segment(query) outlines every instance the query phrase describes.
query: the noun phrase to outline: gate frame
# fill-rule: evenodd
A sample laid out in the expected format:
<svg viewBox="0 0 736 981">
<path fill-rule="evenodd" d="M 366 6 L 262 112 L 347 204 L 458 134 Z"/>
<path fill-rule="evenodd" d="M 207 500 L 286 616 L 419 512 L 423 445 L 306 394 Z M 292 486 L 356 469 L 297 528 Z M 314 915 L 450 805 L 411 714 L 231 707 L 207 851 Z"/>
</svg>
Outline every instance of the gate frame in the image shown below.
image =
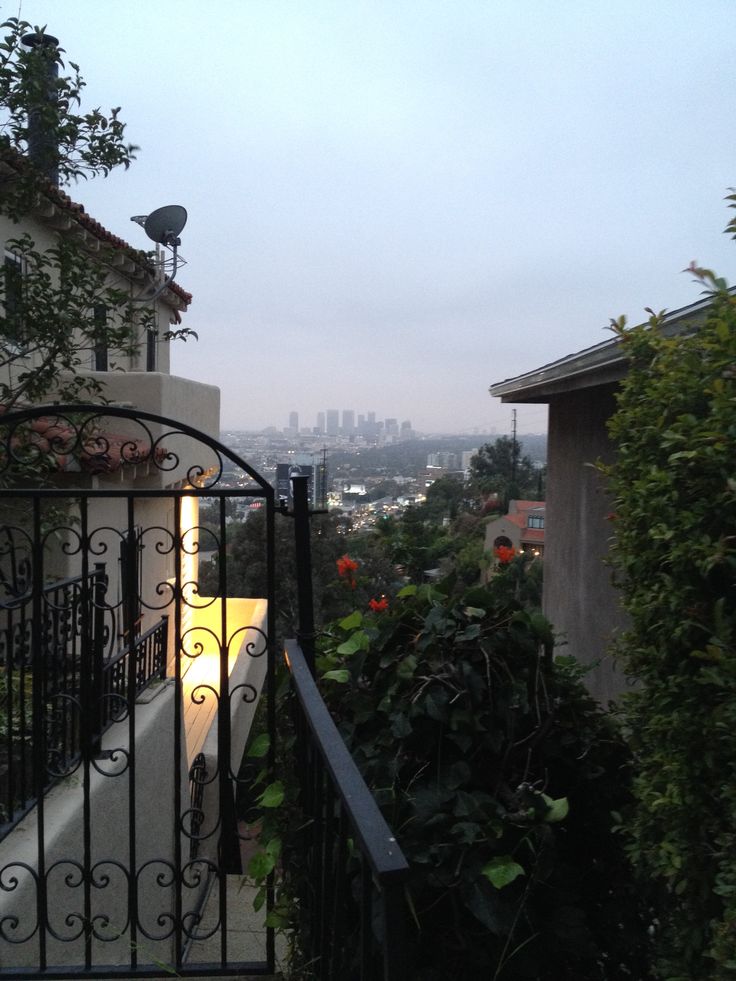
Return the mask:
<svg viewBox="0 0 736 981">
<path fill-rule="evenodd" d="M 182 537 L 181 506 L 183 498 L 212 498 L 220 500 L 219 557 L 226 560 L 224 501 L 231 498 L 263 499 L 266 510 L 266 668 L 263 694 L 267 697 L 266 722 L 270 738 L 266 764 L 271 779 L 275 778 L 276 746 L 275 689 L 276 651 L 275 620 L 275 516 L 278 509 L 274 487 L 236 453 L 223 445 L 220 440 L 171 418 L 132 408 L 86 403 L 36 406 L 0 416 L 0 479 L 30 452 L 56 457 L 85 456 L 93 462 L 109 457 L 112 432 L 94 428 L 97 422 L 121 419 L 141 428 L 141 437 L 126 437 L 119 449 L 120 467 L 145 464 L 165 476 L 179 464 L 180 456 L 166 449 L 166 439 L 188 437 L 192 448 L 205 447 L 218 462 L 214 480 L 209 479 L 206 468 L 196 463 L 186 467 L 187 487 L 111 488 L 54 486 L 52 470 L 45 486 L 5 487 L 0 483 L 0 504 L 9 499 L 28 498 L 32 503 L 34 569 L 31 600 L 35 614 L 39 613 L 43 583 L 43 543 L 40 539 L 41 501 L 70 500 L 80 501 L 79 549 L 83 570 L 90 562 L 90 531 L 86 523 L 88 502 L 93 499 L 115 499 L 127 502 L 128 530 L 134 527 L 135 500 L 165 499 L 174 503 L 174 527 L 171 548 L 174 570 L 174 585 L 169 603 L 174 609 L 175 714 L 174 757 L 181 761 L 181 741 L 184 709 L 181 664 L 184 654 L 181 612 L 187 604 L 181 574 Z M 125 935 L 130 941 L 130 966 L 95 964 L 91 953 L 96 917 L 84 919 L 85 965 L 52 966 L 46 962 L 44 938 L 50 930 L 46 900 L 48 885 L 44 868 L 44 793 L 37 798 L 38 828 L 37 875 L 30 870 L 37 884 L 37 920 L 29 940 L 39 934 L 39 961 L 37 969 L 2 968 L 1 976 L 29 978 L 96 977 L 167 977 L 167 968 L 138 963 L 136 940 L 138 935 L 135 833 L 135 765 L 130 765 L 131 826 L 128 830 L 130 863 L 128 920 Z M 275 966 L 274 929 L 266 928 L 266 962 L 228 963 L 226 947 L 227 907 L 223 905 L 227 858 L 221 855 L 210 889 L 220 884 L 222 955 L 220 967 L 211 963 L 189 967 L 182 960 L 188 944 L 181 942 L 187 930 L 181 904 L 182 876 L 188 865 L 182 853 L 182 820 L 187 813 L 178 778 L 175 778 L 174 810 L 177 824 L 175 832 L 176 915 L 173 929 L 161 939 L 175 938 L 175 969 L 181 977 L 230 976 L 242 973 L 272 974 Z M 233 787 L 230 753 L 230 694 L 228 674 L 228 638 L 226 628 L 227 562 L 220 565 L 218 592 L 223 628 L 220 645 L 220 683 L 217 696 L 218 772 L 223 764 L 228 766 L 225 779 L 220 775 L 218 838 L 222 844 L 222 822 L 228 806 L 226 785 Z M 256 487 L 233 489 L 220 486 L 225 460 L 235 465 Z M 24 443 L 24 426 L 42 418 L 54 420 L 64 430 L 49 437 L 33 436 Z M 95 764 L 92 742 L 89 738 L 78 766 L 83 767 L 85 822 L 89 815 L 89 770 Z M 82 870 L 85 894 L 91 891 L 95 869 L 87 847 Z M 38 680 L 42 663 L 41 640 L 36 632 L 33 643 L 34 673 Z M 129 684 L 128 703 L 131 731 L 135 733 L 135 693 Z M 41 717 L 41 686 L 37 680 L 33 686 L 34 705 Z M 273 907 L 274 889 L 272 873 L 267 888 L 267 911 Z M 121 602 L 132 610 L 133 592 L 123 590 Z M 227 712 L 220 711 L 223 691 L 227 699 Z M 9 868 L 0 869 L 0 889 L 8 888 L 1 881 Z M 136 738 L 130 738 L 131 757 L 135 757 Z M 131 656 L 129 670 L 132 681 L 136 661 Z M 195 487 L 192 482 L 203 479 L 205 486 Z M 0 932 L 5 932 L 6 918 L 0 921 Z"/>
</svg>

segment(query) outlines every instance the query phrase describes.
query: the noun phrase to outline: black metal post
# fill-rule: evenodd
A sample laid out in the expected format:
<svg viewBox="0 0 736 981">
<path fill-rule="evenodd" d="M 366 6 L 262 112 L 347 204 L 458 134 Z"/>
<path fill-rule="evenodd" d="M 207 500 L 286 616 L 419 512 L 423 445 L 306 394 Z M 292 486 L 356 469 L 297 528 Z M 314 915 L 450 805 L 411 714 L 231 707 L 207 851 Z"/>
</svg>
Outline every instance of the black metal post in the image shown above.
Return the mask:
<svg viewBox="0 0 736 981">
<path fill-rule="evenodd" d="M 105 608 L 107 585 L 107 580 L 104 563 L 95 563 L 92 581 L 92 601 L 93 611 L 92 616 L 93 636 L 92 659 L 93 676 L 92 691 L 93 704 L 92 753 L 95 755 L 100 752 L 103 726 L 104 706 L 104 692 L 103 688 L 104 670 L 103 665 L 105 645 L 104 631 L 105 627 Z"/>
<path fill-rule="evenodd" d="M 315 642 L 310 527 L 308 492 L 309 477 L 305 475 L 293 475 L 291 479 L 295 536 L 295 549 L 299 620 L 297 632 L 297 638 L 304 654 L 306 662 L 313 677 L 315 673 Z"/>
</svg>

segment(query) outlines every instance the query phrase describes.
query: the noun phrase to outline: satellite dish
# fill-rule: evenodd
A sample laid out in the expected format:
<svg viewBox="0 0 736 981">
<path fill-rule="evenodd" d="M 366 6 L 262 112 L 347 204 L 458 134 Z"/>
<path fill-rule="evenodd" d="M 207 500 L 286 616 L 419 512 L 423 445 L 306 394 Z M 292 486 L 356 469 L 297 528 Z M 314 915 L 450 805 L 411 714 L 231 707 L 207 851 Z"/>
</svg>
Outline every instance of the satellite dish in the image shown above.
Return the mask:
<svg viewBox="0 0 736 981">
<path fill-rule="evenodd" d="M 187 211 L 183 206 L 173 205 L 158 208 L 147 216 L 143 225 L 145 232 L 151 240 L 159 244 L 171 247 L 180 245 L 179 236 L 187 221 Z"/>
<path fill-rule="evenodd" d="M 171 205 L 157 209 L 148 215 L 133 216 L 131 220 L 142 226 L 150 239 L 156 243 L 171 249 L 173 253 L 171 274 L 150 294 L 132 298 L 131 302 L 152 302 L 167 288 L 174 282 L 179 263 L 178 248 L 181 243 L 179 236 L 187 221 L 187 211 L 183 206 Z"/>
</svg>

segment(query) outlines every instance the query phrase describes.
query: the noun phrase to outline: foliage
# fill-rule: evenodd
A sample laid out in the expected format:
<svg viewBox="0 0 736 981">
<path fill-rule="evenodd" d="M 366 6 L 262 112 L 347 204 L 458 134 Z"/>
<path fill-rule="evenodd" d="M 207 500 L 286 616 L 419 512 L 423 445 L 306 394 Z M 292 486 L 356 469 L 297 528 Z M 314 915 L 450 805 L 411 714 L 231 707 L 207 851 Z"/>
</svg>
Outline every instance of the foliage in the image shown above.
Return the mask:
<svg viewBox="0 0 736 981">
<path fill-rule="evenodd" d="M 392 597 L 397 587 L 397 577 L 394 569 L 382 550 L 356 536 L 347 540 L 340 532 L 339 518 L 331 515 L 316 515 L 311 518 L 311 544 L 315 624 L 318 629 L 327 621 L 345 614 L 356 605 L 365 608 L 371 597 L 385 593 Z M 263 511 L 250 515 L 245 522 L 229 526 L 228 540 L 227 593 L 232 596 L 266 596 L 266 517 Z M 275 584 L 276 629 L 279 642 L 296 635 L 298 620 L 298 598 L 294 552 L 294 528 L 291 519 L 277 515 L 275 531 Z M 217 564 L 213 562 L 201 569 L 200 591 L 204 595 L 220 595 Z M 350 579 L 339 575 L 338 561 L 349 549 L 352 560 L 357 561 L 358 567 Z M 351 580 L 356 582 L 355 588 L 350 587 Z"/>
<path fill-rule="evenodd" d="M 507 505 L 510 499 L 536 499 L 540 491 L 540 478 L 529 457 L 521 454 L 521 445 L 507 435 L 499 438 L 493 443 L 485 443 L 471 460 L 471 482 L 484 492 L 498 493 Z"/>
<path fill-rule="evenodd" d="M 0 297 L 5 313 L 0 320 L 0 367 L 3 371 L 0 383 L 0 402 L 7 411 L 16 405 L 37 402 L 51 391 L 61 401 L 78 401 L 81 396 L 100 395 L 100 386 L 92 377 L 78 373 L 79 367 L 90 367 L 92 350 L 101 342 L 110 349 L 128 352 L 134 342 L 138 313 L 129 307 L 127 293 L 107 285 L 107 268 L 98 261 L 91 263 L 88 255 L 77 244 L 62 238 L 51 248 L 41 251 L 26 233 L 5 244 L 22 265 L 22 296 L 17 306 L 8 302 L 16 287 L 12 284 L 15 268 L 7 263 L 0 269 Z"/>
<path fill-rule="evenodd" d="M 425 503 L 423 507 L 426 514 L 435 518 L 441 518 L 445 516 L 452 518 L 457 517 L 458 509 L 465 496 L 465 492 L 462 482 L 451 476 L 445 475 L 434 481 L 427 490 Z"/>
<path fill-rule="evenodd" d="M 322 641 L 318 664 L 322 691 L 359 766 L 412 866 L 409 894 L 413 919 L 414 973 L 418 981 L 454 976 L 470 979 L 644 979 L 642 926 L 619 843 L 611 831 L 612 813 L 625 803 L 626 750 L 610 717 L 600 714 L 566 663 L 551 661 L 552 632 L 540 613 L 524 609 L 516 599 L 514 578 L 504 569 L 487 588 L 475 587 L 458 600 L 435 588 L 408 586 L 384 612 L 355 613 L 330 627 Z"/>
<path fill-rule="evenodd" d="M 617 461 L 607 470 L 615 500 L 615 569 L 632 627 L 616 647 L 624 669 L 642 683 L 626 699 L 626 712 L 635 763 L 635 807 L 628 823 L 631 855 L 644 881 L 654 883 L 661 926 L 656 939 L 659 976 L 668 980 L 736 977 L 736 758 L 733 733 L 736 729 L 736 482 L 736 299 L 711 271 L 691 267 L 713 300 L 704 323 L 691 333 L 670 338 L 662 328 L 664 315 L 652 313 L 648 326 L 626 330 L 623 318 L 613 326 L 629 358 L 629 372 L 621 390 L 610 432 L 618 444 Z"/>
<path fill-rule="evenodd" d="M 29 123 L 43 131 L 48 158 L 40 162 L 44 171 L 56 167 L 61 185 L 101 174 L 106 176 L 117 166 L 129 167 L 137 148 L 124 140 L 125 125 L 119 118 L 120 107 L 103 113 L 99 107 L 86 112 L 81 112 L 81 97 L 85 84 L 77 64 L 69 62 L 70 74 L 64 74 L 63 49 L 48 47 L 30 49 L 21 43 L 25 35 L 43 31 L 17 18 L 10 18 L 0 26 L 5 35 L 0 45 L 0 147 L 10 148 L 26 158 L 29 147 Z M 3 207 L 7 213 L 18 217 L 28 210 L 36 192 L 38 173 L 30 166 L 21 169 L 20 175 L 11 181 L 5 180 L 3 188 Z M 56 63 L 61 71 L 50 86 L 47 73 L 49 62 Z"/>
<path fill-rule="evenodd" d="M 138 334 L 154 328 L 152 311 L 131 306 L 127 290 L 111 286 L 109 278 L 113 263 L 113 249 L 102 246 L 92 254 L 76 235 L 62 231 L 55 235 L 50 247 L 42 248 L 22 229 L 5 246 L 13 258 L 0 268 L 0 370 L 0 403 L 5 409 L 38 401 L 52 394 L 57 400 L 76 401 L 101 396 L 100 385 L 88 374 L 80 374 L 80 369 L 91 368 L 93 349 L 103 346 L 114 355 L 129 355 L 138 345 Z M 82 111 L 81 100 L 85 83 L 76 64 L 70 61 L 68 73 L 59 48 L 43 45 L 29 48 L 20 43 L 24 35 L 40 31 L 21 19 L 11 18 L 2 25 L 4 36 L 0 46 L 0 214 L 17 225 L 36 209 L 44 194 L 53 193 L 48 174 L 55 171 L 61 184 L 108 173 L 117 166 L 128 167 L 137 149 L 126 142 L 119 109 Z M 29 157 L 33 132 L 43 134 Z M 52 63 L 59 69 L 58 77 L 50 79 L 47 71 Z M 144 252 L 130 254 L 138 263 L 147 261 Z M 112 360 L 108 368 L 121 367 Z"/>
</svg>

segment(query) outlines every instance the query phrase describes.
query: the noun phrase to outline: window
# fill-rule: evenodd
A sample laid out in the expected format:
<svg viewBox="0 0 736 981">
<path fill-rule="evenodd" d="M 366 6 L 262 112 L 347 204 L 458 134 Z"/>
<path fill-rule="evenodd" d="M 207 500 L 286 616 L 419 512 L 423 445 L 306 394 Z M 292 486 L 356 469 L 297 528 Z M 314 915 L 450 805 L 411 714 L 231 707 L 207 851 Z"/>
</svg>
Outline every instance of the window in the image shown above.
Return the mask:
<svg viewBox="0 0 736 981">
<path fill-rule="evenodd" d="M 531 529 L 544 529 L 544 515 L 538 515 L 536 516 L 529 516 L 528 518 L 527 527 Z"/>
<path fill-rule="evenodd" d="M 149 327 L 146 330 L 146 370 L 150 372 L 156 371 L 156 361 L 157 347 L 158 331 Z"/>
<path fill-rule="evenodd" d="M 106 332 L 107 316 L 107 307 L 103 304 L 97 304 L 94 309 L 94 325 L 95 329 L 93 355 L 93 367 L 95 371 L 105 372 L 108 371 L 108 353 Z"/>
<path fill-rule="evenodd" d="M 23 287 L 24 261 L 22 257 L 10 251 L 5 251 L 2 280 L 4 313 L 3 320 L 3 335 L 6 345 L 21 350 L 24 339 L 23 320 Z"/>
</svg>

